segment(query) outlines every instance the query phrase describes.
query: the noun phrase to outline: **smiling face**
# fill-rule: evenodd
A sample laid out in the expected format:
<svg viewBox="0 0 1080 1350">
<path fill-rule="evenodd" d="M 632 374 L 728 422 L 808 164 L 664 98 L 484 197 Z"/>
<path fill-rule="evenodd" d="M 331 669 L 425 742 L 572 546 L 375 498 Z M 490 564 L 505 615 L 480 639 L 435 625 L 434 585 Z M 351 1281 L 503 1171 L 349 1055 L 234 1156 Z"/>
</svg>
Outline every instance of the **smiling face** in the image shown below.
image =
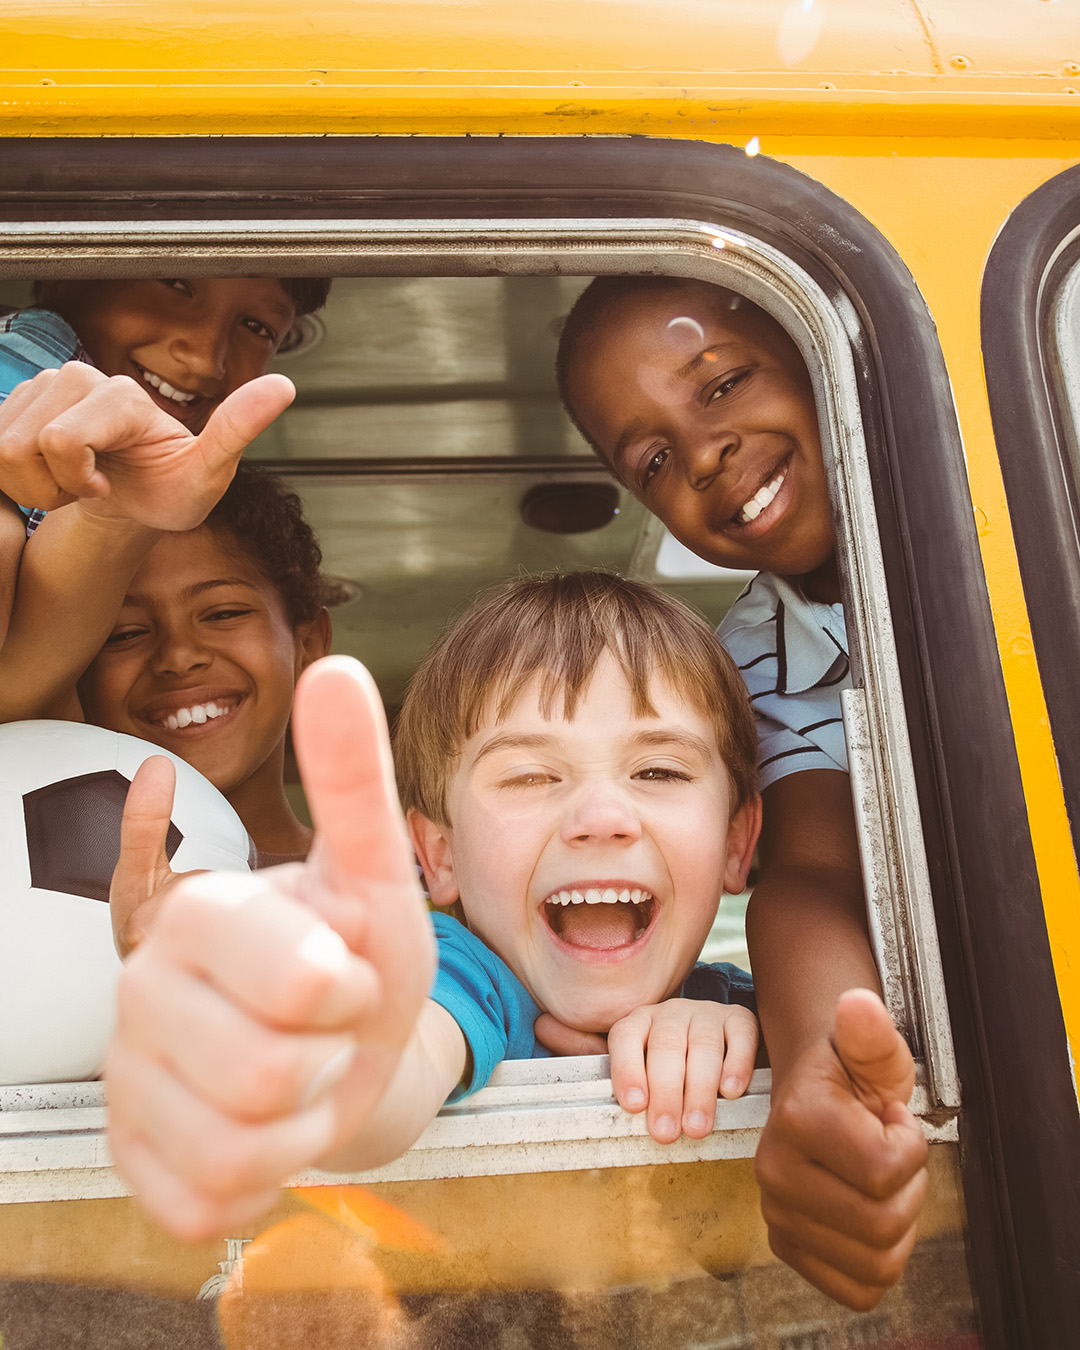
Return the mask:
<svg viewBox="0 0 1080 1350">
<path fill-rule="evenodd" d="M 442 828 L 412 810 L 409 825 L 435 902 L 446 906 L 460 897 L 470 929 L 508 964 L 541 1006 L 572 1027 L 603 1032 L 635 1007 L 664 1000 L 679 988 L 701 950 L 723 892 L 742 890 L 761 816 L 757 797 L 731 818 L 731 785 L 709 721 L 657 679 L 649 692 L 656 716 L 639 715 L 619 664 L 606 654 L 598 664 L 573 719 L 541 713 L 537 683 L 531 684 L 501 720 L 486 719 L 466 743 L 448 792 L 449 824 Z"/>
<path fill-rule="evenodd" d="M 670 288 L 648 289 L 619 296 L 577 342 L 568 381 L 570 400 L 582 427 L 628 488 L 696 555 L 721 566 L 803 576 L 834 567 L 834 539 L 812 387 L 800 354 L 780 325 L 755 307 L 730 309 L 726 293 L 705 283 L 673 282 Z"/>
<path fill-rule="evenodd" d="M 58 282 L 41 287 L 41 303 L 60 311 L 72 326 L 96 367 L 108 375 L 126 375 L 137 380 L 160 406 L 194 432 L 200 431 L 219 402 L 239 386 L 262 374 L 295 317 L 295 305 L 277 280 L 252 278 Z"/>
<path fill-rule="evenodd" d="M 183 534 L 164 535 L 132 582 L 111 636 L 79 682 L 78 691 L 88 722 L 140 737 L 183 757 L 229 797 L 251 831 L 253 827 L 242 807 L 245 793 L 281 793 L 283 749 L 296 679 L 306 663 L 322 653 L 326 635 L 318 620 L 293 628 L 278 590 L 240 550 L 228 547 L 229 538 L 205 527 Z"/>
</svg>

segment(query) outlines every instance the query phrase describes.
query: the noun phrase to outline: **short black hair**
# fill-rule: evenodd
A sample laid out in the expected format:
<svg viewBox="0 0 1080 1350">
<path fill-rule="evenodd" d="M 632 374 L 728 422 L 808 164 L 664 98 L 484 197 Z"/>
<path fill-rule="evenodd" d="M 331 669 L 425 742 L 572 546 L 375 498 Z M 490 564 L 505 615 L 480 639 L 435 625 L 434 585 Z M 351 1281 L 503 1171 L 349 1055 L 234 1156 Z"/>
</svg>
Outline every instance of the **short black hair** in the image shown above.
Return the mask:
<svg viewBox="0 0 1080 1350">
<path fill-rule="evenodd" d="M 571 366 L 581 339 L 595 327 L 608 309 L 624 298 L 652 294 L 664 294 L 685 286 L 705 287 L 716 292 L 717 302 L 747 314 L 766 315 L 765 311 L 742 295 L 717 284 L 687 277 L 636 274 L 595 277 L 578 297 L 567 316 L 561 331 L 556 358 L 556 378 L 559 395 L 568 417 L 583 438 L 608 466 L 613 468 L 581 423 L 572 402 L 569 387 Z"/>
<path fill-rule="evenodd" d="M 287 277 L 278 279 L 281 285 L 295 306 L 297 318 L 312 313 L 322 308 L 326 303 L 331 283 L 331 278 L 298 278 Z"/>
<path fill-rule="evenodd" d="M 231 537 L 238 549 L 252 561 L 281 594 L 292 626 L 313 620 L 324 605 L 327 588 L 321 569 L 323 556 L 314 531 L 304 516 L 301 500 L 278 476 L 250 462 L 241 461 L 231 484 L 205 521 L 206 528 Z"/>
</svg>

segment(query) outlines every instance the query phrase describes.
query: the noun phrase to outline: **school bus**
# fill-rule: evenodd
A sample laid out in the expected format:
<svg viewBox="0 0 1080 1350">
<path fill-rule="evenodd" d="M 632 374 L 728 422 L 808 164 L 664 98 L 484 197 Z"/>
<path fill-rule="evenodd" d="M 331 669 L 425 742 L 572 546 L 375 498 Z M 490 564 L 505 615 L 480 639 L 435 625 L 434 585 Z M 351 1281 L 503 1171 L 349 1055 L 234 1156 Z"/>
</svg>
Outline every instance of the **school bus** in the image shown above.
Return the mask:
<svg viewBox="0 0 1080 1350">
<path fill-rule="evenodd" d="M 6 1086 L 0 1101 L 0 1331 L 5 1345 L 92 1345 L 391 1345 L 585 1347 L 1071 1347 L 1080 1325 L 1080 1123 L 1073 1065 L 1080 1038 L 1077 721 L 1080 401 L 1080 26 L 1066 0 L 762 0 L 757 4 L 580 0 L 213 4 L 10 0 L 0 20 L 0 301 L 25 304 L 32 278 L 273 274 L 337 276 L 329 307 L 281 360 L 300 390 L 297 404 L 250 451 L 300 488 L 342 588 L 336 644 L 368 661 L 391 707 L 424 645 L 476 587 L 525 568 L 602 564 L 659 582 L 718 620 L 742 579 L 695 567 L 608 477 L 560 413 L 550 369 L 559 320 L 590 276 L 654 271 L 716 280 L 754 299 L 787 326 L 812 370 L 830 476 L 857 686 L 844 710 L 872 930 L 888 1005 L 917 1053 L 916 1110 L 931 1141 L 931 1196 L 907 1274 L 872 1313 L 856 1315 L 829 1303 L 769 1255 L 750 1163 L 768 1108 L 767 1070 L 741 1101 L 721 1104 L 711 1139 L 661 1149 L 613 1105 L 602 1059 L 507 1064 L 472 1102 L 446 1111 L 405 1159 L 366 1178 L 301 1177 L 266 1221 L 222 1244 L 185 1248 L 154 1230 L 108 1165 L 98 1083 Z"/>
</svg>

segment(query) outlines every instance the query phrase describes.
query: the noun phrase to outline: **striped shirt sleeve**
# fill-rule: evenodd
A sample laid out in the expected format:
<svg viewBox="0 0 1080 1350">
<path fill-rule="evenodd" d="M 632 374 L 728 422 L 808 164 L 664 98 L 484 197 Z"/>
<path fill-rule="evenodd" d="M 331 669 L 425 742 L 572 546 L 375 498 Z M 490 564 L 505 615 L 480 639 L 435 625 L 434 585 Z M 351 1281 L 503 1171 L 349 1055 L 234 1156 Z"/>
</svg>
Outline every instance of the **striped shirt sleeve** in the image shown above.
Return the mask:
<svg viewBox="0 0 1080 1350">
<path fill-rule="evenodd" d="M 785 776 L 812 769 L 847 770 L 847 757 L 839 695 L 841 689 L 852 686 L 847 652 L 834 635 L 813 621 L 813 610 L 827 607 L 808 605 L 809 614 L 787 600 L 791 598 L 764 586 L 752 603 L 740 607 L 741 596 L 719 630 L 720 639 L 738 666 L 747 685 L 757 721 L 760 781 L 763 789 Z M 793 667 L 806 668 L 808 645 L 814 649 L 816 677 L 811 684 L 793 676 Z M 753 585 L 776 579 L 759 577 Z"/>
</svg>

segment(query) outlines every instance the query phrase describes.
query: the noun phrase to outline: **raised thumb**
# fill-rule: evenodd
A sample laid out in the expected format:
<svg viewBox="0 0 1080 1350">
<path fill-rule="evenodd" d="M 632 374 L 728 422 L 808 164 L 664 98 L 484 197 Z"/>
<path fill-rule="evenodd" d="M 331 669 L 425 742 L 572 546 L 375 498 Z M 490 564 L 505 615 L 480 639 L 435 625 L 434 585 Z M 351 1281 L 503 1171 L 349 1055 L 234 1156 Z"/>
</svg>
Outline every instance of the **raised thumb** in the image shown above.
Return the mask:
<svg viewBox="0 0 1080 1350">
<path fill-rule="evenodd" d="M 121 849 L 110 887 L 110 905 L 115 943 L 121 956 L 126 956 L 143 935 L 148 914 L 143 908 L 172 874 L 166 848 L 175 790 L 175 766 L 164 756 L 152 756 L 143 763 L 135 774 L 127 795 L 121 826 Z"/>
<path fill-rule="evenodd" d="M 838 1001 L 835 1019 L 835 1048 L 854 1085 L 867 1105 L 880 1111 L 890 1102 L 907 1103 L 915 1084 L 914 1063 L 908 1046 L 895 1027 L 881 999 L 867 989 L 852 989 L 843 993 Z"/>
<path fill-rule="evenodd" d="M 208 462 L 212 464 L 237 460 L 247 445 L 269 426 L 295 399 L 295 387 L 289 379 L 279 374 L 268 374 L 247 382 L 231 393 L 214 411 L 198 438 L 200 448 Z"/>
</svg>

